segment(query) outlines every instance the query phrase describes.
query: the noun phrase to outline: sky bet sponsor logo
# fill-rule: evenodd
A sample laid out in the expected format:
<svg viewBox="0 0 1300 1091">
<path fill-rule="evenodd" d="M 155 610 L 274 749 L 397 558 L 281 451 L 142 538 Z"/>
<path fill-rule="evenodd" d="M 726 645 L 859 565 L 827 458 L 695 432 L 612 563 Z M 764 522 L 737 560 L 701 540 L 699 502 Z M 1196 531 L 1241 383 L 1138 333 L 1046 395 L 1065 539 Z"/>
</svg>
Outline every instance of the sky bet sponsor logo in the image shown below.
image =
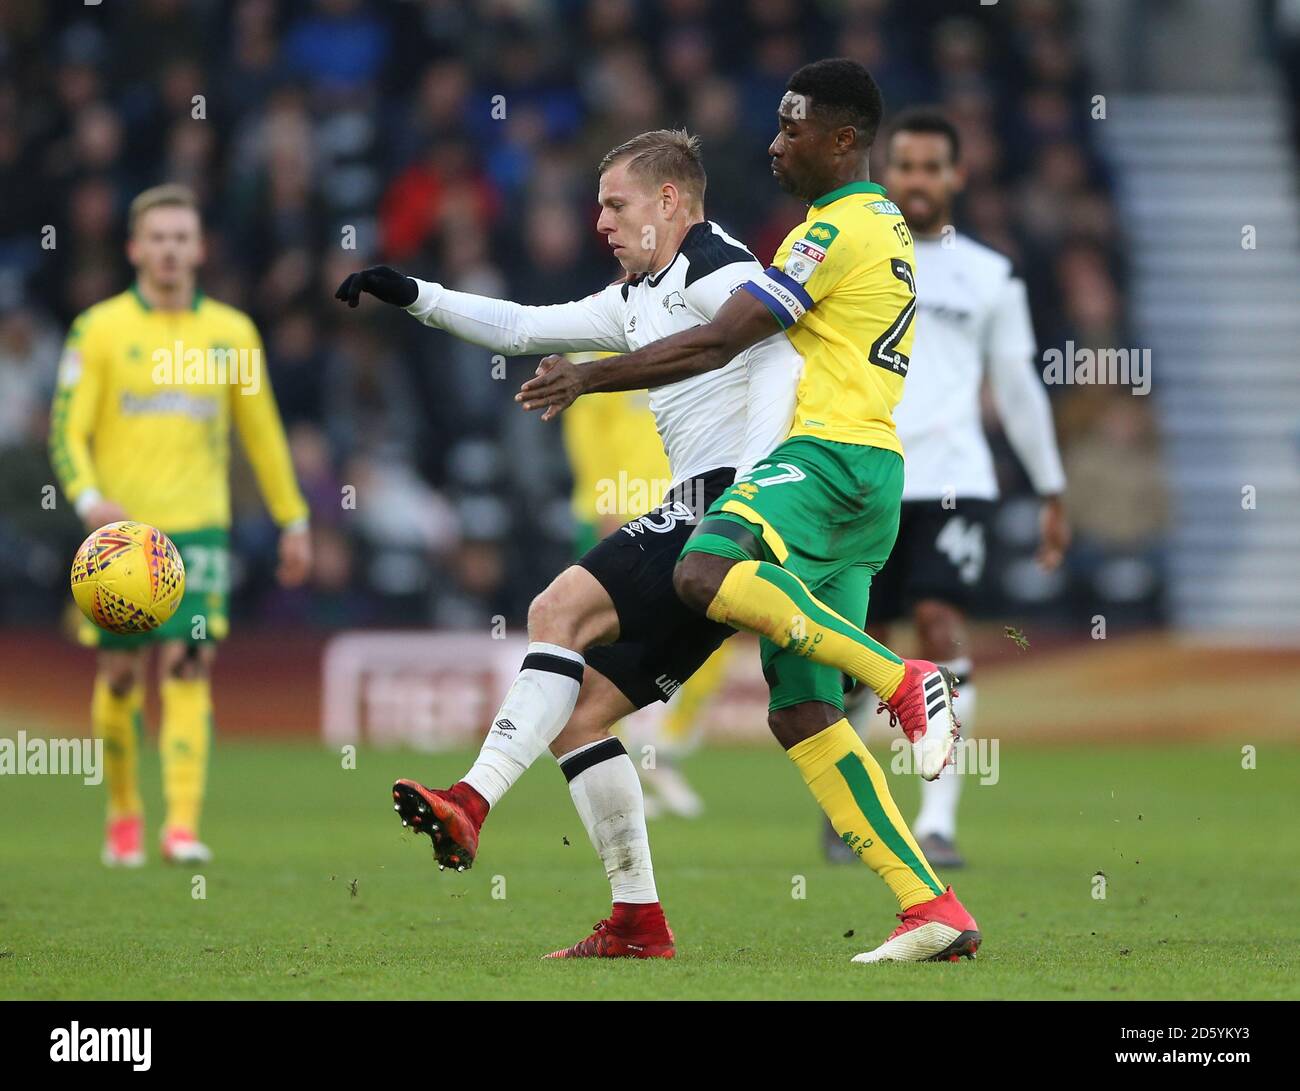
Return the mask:
<svg viewBox="0 0 1300 1091">
<path fill-rule="evenodd" d="M 825 260 L 826 252 L 824 248 L 814 243 L 802 239 L 793 243 L 792 250 L 819 264 Z"/>
<path fill-rule="evenodd" d="M 151 1066 L 151 1028 L 105 1028 L 83 1027 L 75 1020 L 68 1028 L 55 1028 L 51 1033 L 50 1059 L 54 1062 L 103 1062 L 130 1063 L 134 1071 L 148 1071 Z"/>
</svg>

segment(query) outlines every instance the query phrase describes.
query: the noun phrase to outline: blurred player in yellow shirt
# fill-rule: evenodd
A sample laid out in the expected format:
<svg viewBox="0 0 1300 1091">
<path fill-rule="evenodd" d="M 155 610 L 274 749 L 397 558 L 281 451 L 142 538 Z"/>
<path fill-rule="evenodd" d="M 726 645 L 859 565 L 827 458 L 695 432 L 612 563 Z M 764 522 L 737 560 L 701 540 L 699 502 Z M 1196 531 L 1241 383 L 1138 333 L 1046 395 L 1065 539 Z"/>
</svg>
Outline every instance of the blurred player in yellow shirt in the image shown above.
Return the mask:
<svg viewBox="0 0 1300 1091">
<path fill-rule="evenodd" d="M 579 400 L 562 416 L 564 440 L 574 480 L 572 508 L 578 531 L 575 550 L 580 554 L 627 522 L 658 507 L 671 480 L 669 464 L 650 409 L 646 390 L 593 395 Z M 656 702 L 625 718 L 623 732 L 634 751 L 648 745 L 654 747 L 654 763 L 648 770 L 640 753 L 632 754 L 647 794 L 645 802 L 648 818 L 664 811 L 683 817 L 698 817 L 704 805 L 678 768 L 675 761 L 696 742 L 699 713 L 723 685 L 733 642 L 724 642 L 666 705 Z M 606 352 L 568 354 L 568 359 L 578 364 L 612 355 Z"/>
<path fill-rule="evenodd" d="M 87 624 L 81 638 L 100 650 L 91 711 L 95 735 L 105 741 L 105 776 L 109 794 L 104 863 L 135 867 L 143 863 L 143 807 L 138 787 L 137 758 L 148 648 L 158 643 L 162 716 L 160 744 L 167 811 L 161 834 L 163 858 L 176 862 L 205 862 L 212 853 L 197 837 L 206 777 L 212 710 L 209 679 L 217 642 L 228 633 L 230 428 L 236 426 L 271 514 L 281 529 L 279 580 L 288 587 L 304 582 L 311 564 L 307 505 L 298 489 L 256 327 L 244 313 L 203 296 L 195 281 L 205 251 L 197 202 L 186 187 L 166 184 L 141 193 L 130 206 L 127 252 L 138 278 L 131 288 L 86 310 L 74 321 L 66 343 L 51 415 L 50 454 L 60 485 L 89 530 L 126 517 L 155 525 L 169 534 L 182 554 L 187 575 L 185 595 L 172 620 L 150 634 L 112 635 Z"/>
</svg>

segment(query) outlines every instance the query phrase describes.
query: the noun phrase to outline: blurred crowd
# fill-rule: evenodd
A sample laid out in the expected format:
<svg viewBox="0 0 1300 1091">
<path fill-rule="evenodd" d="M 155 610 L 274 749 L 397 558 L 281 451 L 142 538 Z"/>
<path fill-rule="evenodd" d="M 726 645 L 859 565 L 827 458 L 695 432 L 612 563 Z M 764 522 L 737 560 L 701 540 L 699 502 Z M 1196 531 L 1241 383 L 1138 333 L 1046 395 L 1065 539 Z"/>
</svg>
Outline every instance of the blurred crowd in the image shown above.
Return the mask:
<svg viewBox="0 0 1300 1091">
<path fill-rule="evenodd" d="M 595 234 L 595 163 L 608 148 L 645 129 L 684 124 L 704 138 L 710 215 L 766 259 L 804 210 L 771 183 L 765 152 L 781 92 L 791 71 L 816 56 L 846 55 L 866 63 L 883 87 L 888 112 L 918 102 L 944 105 L 961 128 L 970 183 L 959 209 L 960 227 L 1014 257 L 1029 284 L 1040 345 L 1125 346 L 1121 242 L 1105 174 L 1089 142 L 1090 91 L 1066 2 L 1027 0 L 978 7 L 967 0 L 392 0 L 149 0 L 91 5 L 5 0 L 0 12 L 0 559 L 0 622 L 55 615 L 65 602 L 65 562 L 81 533 L 66 504 L 44 505 L 46 420 L 62 337 L 74 315 L 130 283 L 123 251 L 124 208 L 141 188 L 167 180 L 191 184 L 203 199 L 210 258 L 201 278 L 206 293 L 250 312 L 260 327 L 302 486 L 313 508 L 318 567 L 309 592 L 283 594 L 272 581 L 275 539 L 245 469 L 235 471 L 236 618 L 327 625 L 476 625 L 497 614 L 521 619 L 529 599 L 572 554 L 568 480 L 558 428 L 515 410 L 511 396 L 536 361 L 512 361 L 503 372 L 486 351 L 460 344 L 372 301 L 351 312 L 331 299 L 345 273 L 379 260 L 459 289 L 541 304 L 581 297 L 618 273 Z M 1068 465 L 1082 468 L 1071 506 L 1086 511 L 1106 482 L 1106 460 L 1142 459 L 1154 441 L 1143 398 L 1053 389 Z M 1073 599 L 1096 591 L 1085 571 L 1046 582 L 1019 562 L 1032 550 L 1033 526 L 1010 505 L 994 555 L 1002 567 L 989 592 L 1078 617 Z M 1083 518 L 1080 557 L 1153 548 L 1159 521 L 1122 528 Z M 1002 443 L 999 470 L 1012 497 L 1027 487 Z M 355 511 L 339 501 L 354 486 Z"/>
</svg>

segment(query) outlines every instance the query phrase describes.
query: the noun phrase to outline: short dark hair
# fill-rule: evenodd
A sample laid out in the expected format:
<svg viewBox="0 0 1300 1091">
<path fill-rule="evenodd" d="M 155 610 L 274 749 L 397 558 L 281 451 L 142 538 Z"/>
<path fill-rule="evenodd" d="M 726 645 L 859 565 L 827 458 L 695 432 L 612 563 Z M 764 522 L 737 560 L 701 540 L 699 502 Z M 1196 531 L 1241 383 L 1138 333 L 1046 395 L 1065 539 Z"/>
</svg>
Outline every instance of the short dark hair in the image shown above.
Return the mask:
<svg viewBox="0 0 1300 1091">
<path fill-rule="evenodd" d="M 899 113 L 892 122 L 889 132 L 890 138 L 901 132 L 933 134 L 940 135 L 946 138 L 950 147 L 952 164 L 957 164 L 960 154 L 960 138 L 957 128 L 945 114 L 935 107 L 913 107 Z"/>
<path fill-rule="evenodd" d="M 684 129 L 645 132 L 610 150 L 602 159 L 597 171 L 601 176 L 616 163 L 626 159 L 629 173 L 658 185 L 668 182 L 677 184 L 687 197 L 702 206 L 707 180 L 702 160 L 700 138 L 690 134 Z"/>
<path fill-rule="evenodd" d="M 812 110 L 834 125 L 853 125 L 867 147 L 874 143 L 883 112 L 883 97 L 877 84 L 867 69 L 859 63 L 847 58 L 826 58 L 805 65 L 793 74 L 787 84 L 787 91 L 810 98 Z"/>
</svg>

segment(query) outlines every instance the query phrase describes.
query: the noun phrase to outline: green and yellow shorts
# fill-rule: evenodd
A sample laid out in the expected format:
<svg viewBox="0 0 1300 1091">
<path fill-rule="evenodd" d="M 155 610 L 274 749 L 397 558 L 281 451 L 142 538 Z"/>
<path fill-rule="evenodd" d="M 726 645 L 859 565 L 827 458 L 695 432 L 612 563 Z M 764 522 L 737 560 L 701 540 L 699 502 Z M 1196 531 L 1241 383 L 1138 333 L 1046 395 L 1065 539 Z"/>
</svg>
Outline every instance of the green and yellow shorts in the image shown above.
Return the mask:
<svg viewBox="0 0 1300 1091">
<path fill-rule="evenodd" d="M 180 552 L 186 571 L 185 591 L 175 613 L 167 622 L 150 632 L 135 634 L 115 634 L 100 629 L 88 620 L 83 621 L 78 631 L 78 639 L 83 644 L 108 651 L 130 651 L 169 641 L 196 643 L 223 640 L 229 633 L 229 531 L 224 528 L 211 527 L 185 532 L 167 533 Z"/>
<path fill-rule="evenodd" d="M 752 560 L 755 540 L 762 551 L 759 559 L 775 563 L 798 576 L 825 605 L 859 625 L 866 619 L 871 580 L 888 559 L 898 532 L 904 472 L 903 457 L 887 449 L 798 436 L 787 439 L 717 499 L 681 552 L 699 551 L 742 560 Z M 770 711 L 817 700 L 843 709 L 844 680 L 839 671 L 785 651 L 768 640 L 760 640 L 762 663 L 770 689 Z"/>
</svg>

